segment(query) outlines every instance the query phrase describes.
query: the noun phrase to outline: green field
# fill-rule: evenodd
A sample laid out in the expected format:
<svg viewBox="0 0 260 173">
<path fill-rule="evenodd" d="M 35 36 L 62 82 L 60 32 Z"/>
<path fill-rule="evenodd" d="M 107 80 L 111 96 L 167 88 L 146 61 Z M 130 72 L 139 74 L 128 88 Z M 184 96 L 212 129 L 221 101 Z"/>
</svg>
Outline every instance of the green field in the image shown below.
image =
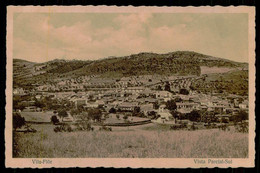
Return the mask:
<svg viewBox="0 0 260 173">
<path fill-rule="evenodd" d="M 42 125 L 32 125 L 32 127 L 38 130 L 36 133 L 14 133 L 14 151 L 13 156 L 17 158 L 70 158 L 83 158 L 94 157 L 98 158 L 102 157 L 119 158 L 119 157 L 126 158 L 195 158 L 232 158 L 244 158 L 248 157 L 248 134 L 237 133 L 232 129 L 226 132 L 215 129 L 207 130 L 187 131 L 183 130 L 179 131 L 170 131 L 165 127 L 156 127 L 162 130 L 155 130 L 154 124 L 144 125 L 144 126 L 113 128 L 112 132 L 93 130 L 95 131 L 65 132 L 56 133 L 53 131 L 54 125 L 40 124 Z"/>
</svg>

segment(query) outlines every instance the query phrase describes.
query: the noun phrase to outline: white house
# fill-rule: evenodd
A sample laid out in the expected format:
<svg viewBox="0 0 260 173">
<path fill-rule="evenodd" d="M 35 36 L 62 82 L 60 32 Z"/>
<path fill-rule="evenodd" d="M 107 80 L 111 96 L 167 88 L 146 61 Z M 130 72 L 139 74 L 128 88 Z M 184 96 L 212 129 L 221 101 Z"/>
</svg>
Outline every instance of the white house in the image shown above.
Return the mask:
<svg viewBox="0 0 260 173">
<path fill-rule="evenodd" d="M 16 95 L 21 95 L 25 94 L 25 90 L 24 92 L 23 88 L 15 88 L 17 89 L 13 89 L 13 94 Z"/>
<path fill-rule="evenodd" d="M 245 101 L 239 104 L 239 108 L 242 109 L 247 109 L 248 107 L 248 101 L 246 99 Z"/>
<path fill-rule="evenodd" d="M 171 92 L 167 91 L 158 91 L 154 94 L 156 94 L 156 98 L 162 99 L 167 98 L 172 98 L 173 94 Z"/>
<path fill-rule="evenodd" d="M 166 119 L 164 120 L 169 121 L 172 116 L 172 114 L 168 112 L 159 112 L 158 115 L 160 115 L 161 119 Z"/>
<path fill-rule="evenodd" d="M 159 111 L 157 112 L 164 113 L 162 112 L 167 112 L 169 110 L 166 109 L 166 105 L 164 104 L 159 106 Z"/>
</svg>

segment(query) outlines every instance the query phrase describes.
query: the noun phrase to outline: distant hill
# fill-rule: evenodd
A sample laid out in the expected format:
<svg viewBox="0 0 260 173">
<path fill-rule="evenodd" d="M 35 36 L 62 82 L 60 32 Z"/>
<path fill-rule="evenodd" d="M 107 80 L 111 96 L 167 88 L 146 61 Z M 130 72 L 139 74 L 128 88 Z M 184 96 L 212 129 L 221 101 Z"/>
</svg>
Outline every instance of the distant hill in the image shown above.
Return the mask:
<svg viewBox="0 0 260 173">
<path fill-rule="evenodd" d="M 236 62 L 224 59 L 189 51 L 178 51 L 164 54 L 150 53 L 142 53 L 121 57 L 112 57 L 91 61 L 69 60 L 71 61 L 57 59 L 43 63 L 34 63 L 18 59 L 14 59 L 13 63 L 14 71 L 14 84 L 19 85 L 29 85 L 35 82 L 52 82 L 59 78 L 72 78 L 87 75 L 100 75 L 103 77 L 119 77 L 132 76 L 156 74 L 163 75 L 201 75 L 201 67 L 222 67 L 235 69 L 239 70 L 248 68 L 248 64 L 244 63 Z"/>
</svg>

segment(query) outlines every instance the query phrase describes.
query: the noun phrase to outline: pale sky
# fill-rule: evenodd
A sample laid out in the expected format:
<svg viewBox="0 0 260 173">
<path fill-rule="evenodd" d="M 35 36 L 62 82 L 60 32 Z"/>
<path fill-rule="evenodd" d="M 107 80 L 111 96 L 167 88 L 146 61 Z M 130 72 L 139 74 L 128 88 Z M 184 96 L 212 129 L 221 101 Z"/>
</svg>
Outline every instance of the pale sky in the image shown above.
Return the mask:
<svg viewBox="0 0 260 173">
<path fill-rule="evenodd" d="M 245 13 L 220 13 L 202 14 L 150 13 L 49 13 L 15 13 L 13 22 L 14 26 L 13 52 L 14 58 L 18 58 L 36 62 L 43 62 L 58 58 L 67 59 L 93 60 L 113 56 L 124 56 L 142 52 L 166 53 L 176 51 L 182 51 L 187 50 L 241 62 L 248 62 L 248 15 Z"/>
</svg>

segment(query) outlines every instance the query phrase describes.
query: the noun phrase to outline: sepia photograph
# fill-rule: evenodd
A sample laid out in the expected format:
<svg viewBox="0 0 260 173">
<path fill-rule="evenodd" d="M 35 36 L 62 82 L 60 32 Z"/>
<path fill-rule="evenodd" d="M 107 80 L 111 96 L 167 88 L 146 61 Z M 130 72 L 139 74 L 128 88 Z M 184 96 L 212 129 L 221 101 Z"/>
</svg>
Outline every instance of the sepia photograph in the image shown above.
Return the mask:
<svg viewBox="0 0 260 173">
<path fill-rule="evenodd" d="M 6 167 L 69 167 L 73 166 L 86 167 L 190 167 L 254 167 L 255 107 L 255 51 L 255 15 L 254 7 L 148 7 L 84 6 L 65 7 L 51 6 L 39 7 L 29 6 L 8 6 L 7 11 L 7 55 L 6 126 Z"/>
</svg>

